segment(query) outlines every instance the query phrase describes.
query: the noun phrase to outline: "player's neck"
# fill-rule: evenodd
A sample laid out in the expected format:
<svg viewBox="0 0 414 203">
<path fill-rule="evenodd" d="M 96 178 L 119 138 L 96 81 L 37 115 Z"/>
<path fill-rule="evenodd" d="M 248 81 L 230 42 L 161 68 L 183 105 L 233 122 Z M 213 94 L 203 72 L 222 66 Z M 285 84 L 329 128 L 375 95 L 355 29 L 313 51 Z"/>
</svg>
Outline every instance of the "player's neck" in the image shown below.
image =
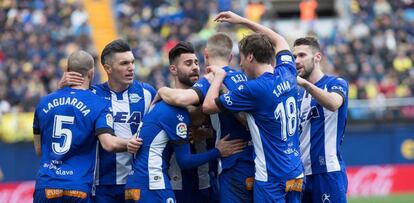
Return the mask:
<svg viewBox="0 0 414 203">
<path fill-rule="evenodd" d="M 122 84 L 109 79 L 108 81 L 108 85 L 111 90 L 117 92 L 121 92 L 127 89 L 130 86 L 127 84 Z"/>
<path fill-rule="evenodd" d="M 180 82 L 177 77 L 176 79 L 175 77 L 174 82 L 176 90 L 177 89 L 186 89 L 191 88 L 189 86 L 185 84 Z"/>
<path fill-rule="evenodd" d="M 308 81 L 312 83 L 313 84 L 314 84 L 320 80 L 324 75 L 324 74 L 319 67 L 315 67 L 313 71 L 310 75 L 308 79 Z"/>
<path fill-rule="evenodd" d="M 274 73 L 274 67 L 272 65 L 268 64 L 258 64 L 256 68 L 254 69 L 256 70 L 255 75 L 256 78 L 267 72 L 272 73 Z"/>
<path fill-rule="evenodd" d="M 76 89 L 85 90 L 89 89 L 90 85 L 90 81 L 85 79 L 82 85 L 78 85 L 70 86 L 72 89 Z"/>
<path fill-rule="evenodd" d="M 220 67 L 224 67 L 229 66 L 229 62 L 230 61 L 219 58 L 209 58 L 208 61 L 208 65 Z"/>
</svg>

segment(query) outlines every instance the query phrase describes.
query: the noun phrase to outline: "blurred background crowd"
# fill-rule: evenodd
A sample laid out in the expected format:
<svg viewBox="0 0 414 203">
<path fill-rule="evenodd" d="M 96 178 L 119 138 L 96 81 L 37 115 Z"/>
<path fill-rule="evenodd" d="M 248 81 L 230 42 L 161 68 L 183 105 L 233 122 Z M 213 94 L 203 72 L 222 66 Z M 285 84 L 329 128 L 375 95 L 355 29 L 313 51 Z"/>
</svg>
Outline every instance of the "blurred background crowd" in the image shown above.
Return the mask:
<svg viewBox="0 0 414 203">
<path fill-rule="evenodd" d="M 22 112 L 33 111 L 41 96 L 55 90 L 65 67 L 65 59 L 69 53 L 76 49 L 84 49 L 96 56 L 99 50 L 95 50 L 91 38 L 91 29 L 87 22 L 88 16 L 80 1 L 70 0 L 5 0 L 0 2 L 0 113 L 15 111 Z M 309 25 L 305 34 L 318 36 L 326 57 L 325 66 L 328 72 L 344 77 L 350 82 L 349 99 L 365 99 L 378 103 L 387 98 L 411 98 L 414 92 L 414 1 L 408 0 L 348 0 L 350 24 L 344 29 L 334 28 L 328 35 L 320 36 L 314 26 L 315 16 L 300 16 Z M 136 78 L 149 83 L 157 88 L 168 85 L 171 81 L 168 74 L 168 50 L 181 40 L 191 41 L 197 49 L 197 55 L 203 65 L 202 55 L 206 39 L 218 30 L 230 33 L 236 43 L 246 32 L 244 28 L 215 24 L 211 19 L 220 11 L 230 10 L 259 22 L 270 23 L 279 21 L 268 1 L 254 1 L 242 0 L 238 1 L 224 0 L 209 1 L 205 0 L 192 1 L 188 0 L 113 0 L 113 12 L 119 37 L 127 40 L 133 49 L 136 60 Z M 414 117 L 414 109 L 410 105 L 398 108 L 397 117 L 401 114 L 408 117 Z M 367 116 L 359 111 L 354 117 Z M 283 30 L 293 40 L 288 30 Z M 237 67 L 238 58 L 232 64 Z M 235 45 L 234 54 L 238 52 Z"/>
</svg>

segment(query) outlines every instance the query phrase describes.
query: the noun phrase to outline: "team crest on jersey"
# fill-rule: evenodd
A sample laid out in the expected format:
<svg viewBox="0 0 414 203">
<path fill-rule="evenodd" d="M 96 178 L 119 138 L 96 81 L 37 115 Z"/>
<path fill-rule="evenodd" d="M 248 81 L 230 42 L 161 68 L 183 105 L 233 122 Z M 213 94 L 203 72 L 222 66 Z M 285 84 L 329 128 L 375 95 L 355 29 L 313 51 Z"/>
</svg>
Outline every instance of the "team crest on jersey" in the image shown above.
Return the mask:
<svg viewBox="0 0 414 203">
<path fill-rule="evenodd" d="M 106 121 L 107 125 L 113 127 L 113 118 L 111 114 L 107 114 L 106 117 Z"/>
<path fill-rule="evenodd" d="M 177 124 L 176 129 L 176 133 L 179 137 L 184 138 L 186 138 L 187 134 L 187 125 L 183 122 L 181 122 Z"/>
<path fill-rule="evenodd" d="M 139 94 L 134 93 L 130 93 L 132 94 L 129 94 L 129 98 L 131 103 L 137 103 L 143 98 L 138 95 Z"/>
</svg>

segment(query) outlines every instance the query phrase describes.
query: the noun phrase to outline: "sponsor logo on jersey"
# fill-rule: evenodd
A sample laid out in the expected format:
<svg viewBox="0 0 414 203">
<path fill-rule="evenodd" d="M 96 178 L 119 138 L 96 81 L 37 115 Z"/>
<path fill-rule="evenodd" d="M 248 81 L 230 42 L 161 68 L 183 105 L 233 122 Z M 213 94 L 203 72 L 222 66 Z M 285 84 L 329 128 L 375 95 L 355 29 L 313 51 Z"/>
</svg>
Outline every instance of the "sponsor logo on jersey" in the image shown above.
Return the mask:
<svg viewBox="0 0 414 203">
<path fill-rule="evenodd" d="M 141 119 L 141 112 L 137 111 L 135 111 L 130 114 L 127 113 L 129 112 L 116 112 L 114 116 L 114 122 L 119 123 L 130 123 L 138 125 L 140 123 Z"/>
<path fill-rule="evenodd" d="M 289 55 L 282 55 L 281 57 L 281 61 L 284 62 L 293 62 L 293 60 L 291 56 Z"/>
<path fill-rule="evenodd" d="M 129 95 L 130 103 L 137 103 L 143 98 L 138 95 L 139 94 L 134 93 L 130 93 Z"/>
<path fill-rule="evenodd" d="M 176 133 L 179 137 L 184 138 L 186 138 L 187 134 L 187 125 L 183 122 L 181 122 L 177 124 L 176 129 Z"/>
</svg>

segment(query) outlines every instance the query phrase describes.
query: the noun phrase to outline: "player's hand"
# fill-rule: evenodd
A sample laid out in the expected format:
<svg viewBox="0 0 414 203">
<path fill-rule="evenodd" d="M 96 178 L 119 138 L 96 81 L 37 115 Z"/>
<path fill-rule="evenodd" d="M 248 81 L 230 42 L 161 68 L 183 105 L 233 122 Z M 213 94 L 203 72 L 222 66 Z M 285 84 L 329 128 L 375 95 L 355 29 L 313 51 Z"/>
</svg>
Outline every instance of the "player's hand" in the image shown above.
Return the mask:
<svg viewBox="0 0 414 203">
<path fill-rule="evenodd" d="M 241 24 L 246 19 L 230 11 L 223 11 L 225 12 L 220 12 L 214 19 L 214 21 L 219 22 L 226 22 L 234 24 Z"/>
<path fill-rule="evenodd" d="M 205 73 L 204 78 L 206 78 L 210 84 L 213 82 L 214 78 L 213 72 L 212 74 L 211 72 L 206 74 Z"/>
<path fill-rule="evenodd" d="M 217 66 L 213 66 L 211 65 L 206 67 L 206 72 L 209 73 L 213 73 L 215 77 L 218 76 L 223 76 L 223 78 L 226 74 L 225 70 L 221 67 Z"/>
<path fill-rule="evenodd" d="M 84 79 L 80 73 L 76 72 L 65 72 L 62 77 L 58 84 L 58 88 L 62 88 L 64 87 L 71 86 L 82 85 L 84 81 Z"/>
<path fill-rule="evenodd" d="M 303 86 L 308 82 L 306 80 L 299 76 L 297 76 L 297 83 L 299 86 Z"/>
<path fill-rule="evenodd" d="M 243 141 L 242 139 L 228 140 L 228 139 L 230 135 L 227 135 L 223 138 L 216 144 L 216 148 L 220 151 L 221 157 L 227 157 L 240 152 L 247 146 L 247 142 Z"/>
<path fill-rule="evenodd" d="M 133 136 L 129 141 L 127 145 L 127 151 L 132 154 L 136 154 L 137 150 L 138 151 L 142 144 L 142 139 L 137 137 L 138 136 Z"/>
</svg>

